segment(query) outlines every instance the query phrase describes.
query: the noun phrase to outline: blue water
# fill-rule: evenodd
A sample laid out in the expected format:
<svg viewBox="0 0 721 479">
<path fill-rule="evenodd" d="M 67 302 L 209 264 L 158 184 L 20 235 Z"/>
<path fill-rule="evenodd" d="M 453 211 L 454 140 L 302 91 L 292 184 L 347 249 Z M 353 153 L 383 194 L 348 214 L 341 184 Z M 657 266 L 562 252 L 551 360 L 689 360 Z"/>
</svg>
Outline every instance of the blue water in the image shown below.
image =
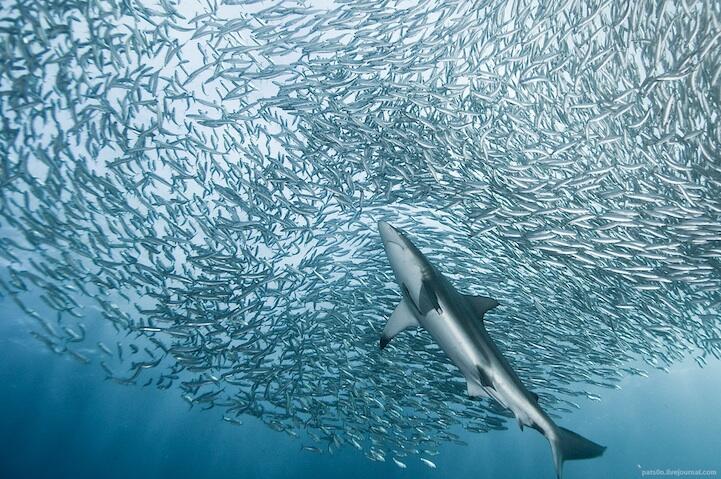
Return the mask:
<svg viewBox="0 0 721 479">
<path fill-rule="evenodd" d="M 606 381 L 610 368 L 671 364 L 669 373 L 651 369 L 647 378 L 623 374 L 619 389 L 588 390 L 602 399 L 578 401 L 580 408 L 557 423 L 609 448 L 601 458 L 566 463 L 564 478 L 700 477 L 721 471 L 720 353 L 721 193 L 718 168 L 721 61 L 718 2 L 565 2 L 538 9 L 544 2 L 423 2 L 315 2 L 317 9 L 285 9 L 286 2 L 186 1 L 55 2 L 12 0 L 0 5 L 0 278 L 30 272 L 0 292 L 17 295 L 42 316 L 51 308 L 64 311 L 56 340 L 93 364 L 54 354 L 28 333 L 42 327 L 0 296 L 0 478 L 500 478 L 554 478 L 549 443 L 533 430 L 521 431 L 511 420 L 506 431 L 474 434 L 454 425 L 465 446 L 443 442 L 432 470 L 415 454 L 403 456 L 407 469 L 393 463 L 394 448 L 411 448 L 424 441 L 387 434 L 363 438 L 386 454 L 386 462 L 373 462 L 348 445 L 331 455 L 302 450 L 317 444 L 276 432 L 251 416 L 240 427 L 223 422 L 222 401 L 250 388 L 224 379 L 198 394 L 219 394 L 215 409 L 190 408 L 177 384 L 199 371 L 168 353 L 152 379 L 176 366 L 187 374 L 166 391 L 110 382 L 97 362 L 108 359 L 95 343 L 115 345 L 114 323 L 124 344 L 189 336 L 190 349 L 233 336 L 236 319 L 249 329 L 235 338 L 247 351 L 235 357 L 231 342 L 200 359 L 225 362 L 219 368 L 199 366 L 204 374 L 231 373 L 265 389 L 264 408 L 286 391 L 278 386 L 295 380 L 312 400 L 322 402 L 336 384 L 360 389 L 364 398 L 391 397 L 386 412 L 423 409 L 402 399 L 436 394 L 437 375 L 424 362 L 438 350 L 377 351 L 379 331 L 400 296 L 373 225 L 380 219 L 399 221 L 462 290 L 501 299 L 503 324 L 513 329 L 497 340 L 554 414 L 562 399 Z M 332 440 L 353 429 L 369 436 L 383 423 L 337 395 L 317 424 L 332 424 Z M 469 422 L 470 408 L 451 416 L 467 397 L 459 374 L 437 428 L 429 428 L 430 444 L 451 424 Z M 148 356 L 142 354 L 115 361 L 119 378 Z M 282 412 L 296 428 L 308 412 L 294 405 Z M 412 381 L 394 358 L 402 358 L 420 374 Z M 402 423 L 404 432 L 418 428 L 424 412 Z M 293 352 L 291 368 L 282 363 L 285 351 Z"/>
<path fill-rule="evenodd" d="M 507 431 L 476 434 L 458 431 L 469 446 L 445 445 L 434 459 L 438 469 L 431 469 L 415 459 L 409 459 L 405 470 L 391 463 L 373 463 L 353 448 L 345 448 L 333 455 L 300 451 L 301 441 L 271 430 L 252 418 L 244 417 L 242 427 L 223 423 L 218 413 L 188 407 L 176 392 L 120 385 L 104 380 L 101 369 L 51 354 L 25 332 L 32 324 L 6 300 L 1 303 L 0 350 L 0 477 L 5 478 L 216 478 L 359 478 L 376 477 L 401 478 L 487 478 L 516 478 L 555 477 L 547 441 L 534 431 L 521 431 L 511 422 Z M 702 370 L 691 361 L 674 366 L 669 373 L 652 372 L 648 378 L 629 377 L 621 382 L 622 390 L 604 390 L 602 401 L 583 401 L 581 410 L 563 417 L 561 423 L 609 447 L 601 459 L 566 463 L 564 478 L 641 478 L 643 470 L 721 470 L 721 417 L 718 413 L 718 399 L 721 395 L 721 365 L 717 362 Z"/>
</svg>

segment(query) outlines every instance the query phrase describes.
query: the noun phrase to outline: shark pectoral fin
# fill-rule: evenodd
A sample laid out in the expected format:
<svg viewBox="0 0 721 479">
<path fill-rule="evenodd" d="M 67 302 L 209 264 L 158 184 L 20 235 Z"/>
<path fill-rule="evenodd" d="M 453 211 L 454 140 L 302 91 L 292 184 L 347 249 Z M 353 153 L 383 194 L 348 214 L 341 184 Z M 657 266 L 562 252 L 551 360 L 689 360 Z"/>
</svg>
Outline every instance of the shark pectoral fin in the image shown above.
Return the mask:
<svg viewBox="0 0 721 479">
<path fill-rule="evenodd" d="M 419 324 L 408 305 L 405 298 L 403 298 L 388 320 L 386 324 L 380 339 L 380 348 L 384 349 L 385 347 L 395 335 L 406 329 L 418 327 Z"/>
<path fill-rule="evenodd" d="M 435 290 L 430 282 L 426 280 L 423 280 L 419 296 L 419 302 L 418 306 L 420 311 L 424 316 L 433 308 L 439 315 L 442 311 Z"/>
<path fill-rule="evenodd" d="M 473 397 L 479 397 L 486 398 L 490 397 L 483 387 L 477 383 L 475 379 L 467 380 L 467 390 L 468 396 Z"/>
<path fill-rule="evenodd" d="M 469 302 L 482 320 L 485 313 L 499 305 L 498 301 L 494 299 L 489 297 L 470 295 L 463 295 Z"/>
</svg>

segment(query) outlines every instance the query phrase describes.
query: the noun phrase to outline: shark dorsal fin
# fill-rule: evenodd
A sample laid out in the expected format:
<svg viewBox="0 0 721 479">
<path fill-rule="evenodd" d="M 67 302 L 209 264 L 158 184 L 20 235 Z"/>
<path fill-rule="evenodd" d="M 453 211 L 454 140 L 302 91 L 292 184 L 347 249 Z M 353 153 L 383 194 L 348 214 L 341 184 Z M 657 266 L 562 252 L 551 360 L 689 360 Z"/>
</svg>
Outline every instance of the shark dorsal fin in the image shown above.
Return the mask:
<svg viewBox="0 0 721 479">
<path fill-rule="evenodd" d="M 492 298 L 488 297 L 472 295 L 464 295 L 478 315 L 483 319 L 484 314 L 489 310 L 494 308 L 499 305 L 498 301 Z"/>
<path fill-rule="evenodd" d="M 380 339 L 380 348 L 384 349 L 385 347 L 395 335 L 406 329 L 418 327 L 419 324 L 408 304 L 406 299 L 403 298 L 388 320 L 386 324 Z"/>
<path fill-rule="evenodd" d="M 480 382 L 483 387 L 495 389 L 495 388 L 491 380 L 486 373 L 481 367 L 477 367 L 478 375 Z"/>
</svg>

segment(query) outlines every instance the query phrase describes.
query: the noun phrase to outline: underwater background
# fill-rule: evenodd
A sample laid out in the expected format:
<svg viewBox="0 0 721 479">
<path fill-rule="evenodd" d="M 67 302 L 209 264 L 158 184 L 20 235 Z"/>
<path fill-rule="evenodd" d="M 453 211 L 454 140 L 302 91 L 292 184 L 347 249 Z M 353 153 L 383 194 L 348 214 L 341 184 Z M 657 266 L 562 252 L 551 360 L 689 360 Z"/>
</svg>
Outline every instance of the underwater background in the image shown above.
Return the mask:
<svg viewBox="0 0 721 479">
<path fill-rule="evenodd" d="M 461 292 L 498 298 L 500 305 L 485 317 L 488 332 L 542 406 L 557 422 L 608 447 L 602 458 L 567 464 L 565 477 L 714 476 L 721 466 L 721 420 L 717 413 L 721 381 L 721 160 L 721 3 L 712 1 L 334 1 L 19 1 L 0 2 L 0 477 L 312 477 L 420 476 L 554 477 L 547 441 L 532 431 L 520 432 L 511 414 L 492 400 L 468 398 L 463 378 L 425 331 L 403 334 L 380 352 L 377 338 L 401 297 L 377 232 L 381 219 L 401 227 Z"/>
<path fill-rule="evenodd" d="M 298 440 L 270 429 L 254 418 L 243 418 L 243 426 L 228 425 L 214 411 L 191 410 L 180 397 L 150 388 L 135 388 L 105 382 L 103 374 L 68 359 L 59 359 L 28 341 L 23 327 L 31 326 L 12 312 L 2 323 L 0 347 L 2 404 L 0 419 L 0 466 L 4 477 L 75 478 L 172 477 L 186 478 L 207 477 L 279 478 L 296 477 L 390 477 L 477 477 L 516 478 L 555 477 L 547 443 L 539 434 L 520 431 L 513 423 L 509 430 L 483 434 L 459 431 L 467 445 L 444 444 L 432 470 L 419 461 L 409 461 L 405 470 L 390 462 L 372 462 L 350 447 L 331 455 L 302 451 Z M 601 402 L 584 400 L 581 411 L 563 417 L 563 426 L 580 431 L 606 445 L 608 449 L 600 459 L 567 463 L 564 477 L 604 478 L 671 477 L 714 477 L 721 466 L 719 457 L 721 418 L 716 412 L 721 391 L 721 367 L 716 363 L 703 370 L 688 362 L 674 366 L 669 373 L 655 371 L 646 378 L 628 378 L 621 383 L 623 389 L 606 394 Z"/>
</svg>

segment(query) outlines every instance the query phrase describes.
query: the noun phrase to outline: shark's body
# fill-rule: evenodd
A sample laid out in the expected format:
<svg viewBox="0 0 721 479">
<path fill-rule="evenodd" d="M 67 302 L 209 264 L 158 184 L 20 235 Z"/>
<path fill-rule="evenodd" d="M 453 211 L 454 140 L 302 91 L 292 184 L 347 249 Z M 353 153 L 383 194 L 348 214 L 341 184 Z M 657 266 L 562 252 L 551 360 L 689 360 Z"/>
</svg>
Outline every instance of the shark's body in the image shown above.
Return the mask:
<svg viewBox="0 0 721 479">
<path fill-rule="evenodd" d="M 537 396 L 526 388 L 489 336 L 483 324 L 484 313 L 497 306 L 498 302 L 492 298 L 460 294 L 450 283 L 399 230 L 384 222 L 379 222 L 379 229 L 388 258 L 403 295 L 401 302 L 388 320 L 380 340 L 382 350 L 399 331 L 420 326 L 427 330 L 440 347 L 460 370 L 466 379 L 468 394 L 475 397 L 491 397 L 514 413 L 521 428 L 528 426 L 540 431 L 550 442 L 557 474 L 560 478 L 564 460 L 591 458 L 601 456 L 605 448 L 573 432 L 557 426 L 539 406 Z"/>
</svg>

